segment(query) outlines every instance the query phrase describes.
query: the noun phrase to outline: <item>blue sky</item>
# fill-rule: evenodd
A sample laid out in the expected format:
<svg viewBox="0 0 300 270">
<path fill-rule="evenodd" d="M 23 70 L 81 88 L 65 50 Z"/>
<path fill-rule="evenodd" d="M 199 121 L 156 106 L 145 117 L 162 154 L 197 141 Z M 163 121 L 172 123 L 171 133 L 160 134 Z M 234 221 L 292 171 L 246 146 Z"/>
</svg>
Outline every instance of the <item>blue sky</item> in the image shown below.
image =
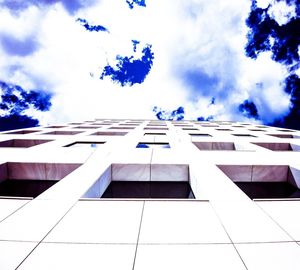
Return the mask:
<svg viewBox="0 0 300 270">
<path fill-rule="evenodd" d="M 299 54 L 299 0 L 225 0 L 98 0 L 12 1 L 0 0 L 0 129 L 23 127 L 31 125 L 44 125 L 97 118 L 124 118 L 214 120 L 233 120 L 275 125 L 300 129 L 300 94 L 299 77 L 300 73 Z"/>
</svg>

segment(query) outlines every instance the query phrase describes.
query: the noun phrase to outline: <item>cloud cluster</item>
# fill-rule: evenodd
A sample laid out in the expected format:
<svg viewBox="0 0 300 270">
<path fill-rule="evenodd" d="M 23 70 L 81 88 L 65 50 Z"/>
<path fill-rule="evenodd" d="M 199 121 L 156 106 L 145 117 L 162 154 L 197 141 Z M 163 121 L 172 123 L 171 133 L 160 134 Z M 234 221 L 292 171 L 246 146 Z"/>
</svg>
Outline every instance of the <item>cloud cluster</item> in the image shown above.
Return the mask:
<svg viewBox="0 0 300 270">
<path fill-rule="evenodd" d="M 132 1 L 126 0 L 126 2 L 131 10 L 132 9 L 133 9 L 135 5 L 143 7 L 146 7 L 146 3 L 145 0 L 130 0 Z"/>
<path fill-rule="evenodd" d="M 300 41 L 300 0 L 273 1 L 266 7 L 260 7 L 255 0 L 253 0 L 250 13 L 246 23 L 250 29 L 247 36 L 248 40 L 245 50 L 248 57 L 256 59 L 264 52 L 270 52 L 271 58 L 274 62 L 280 63 L 282 67 L 286 70 L 285 78 L 282 78 L 281 88 L 290 98 L 290 102 L 287 113 L 283 113 L 267 123 L 268 124 L 291 128 L 300 129 L 300 122 L 296 120 L 300 118 L 300 80 L 298 74 L 300 57 L 299 53 Z"/>
<path fill-rule="evenodd" d="M 162 108 L 154 107 L 153 110 L 157 118 L 157 119 L 162 120 L 175 121 L 179 121 L 184 119 L 184 113 L 185 115 L 184 108 L 182 107 L 180 107 L 175 110 L 171 111 L 167 111 L 160 109 Z"/>
<path fill-rule="evenodd" d="M 31 6 L 36 6 L 40 8 L 45 8 L 43 7 L 54 5 L 58 3 L 62 4 L 65 9 L 71 14 L 75 13 L 75 12 L 84 7 L 90 5 L 95 1 L 93 0 L 28 0 L 24 1 L 20 0 L 2 0 L 0 3 L 0 7 L 4 7 L 7 8 L 13 12 L 20 12 L 30 7 Z"/>
<path fill-rule="evenodd" d="M 87 31 L 92 32 L 102 32 L 100 31 L 105 32 L 109 32 L 108 29 L 101 25 L 91 25 L 88 23 L 86 19 L 81 18 L 77 18 L 76 21 L 78 21 Z"/>
<path fill-rule="evenodd" d="M 107 76 L 111 78 L 113 82 L 119 83 L 122 87 L 126 85 L 131 86 L 135 84 L 139 84 L 143 83 L 146 77 L 149 73 L 153 64 L 154 54 L 151 49 L 151 45 L 146 45 L 142 50 L 142 54 L 141 58 L 135 58 L 133 54 L 131 57 L 125 56 L 125 57 L 118 55 L 116 57 L 117 63 L 115 68 L 109 65 L 105 66 L 102 73 L 100 77 L 103 80 Z M 133 52 L 136 53 L 136 48 L 140 41 L 133 40 Z"/>
<path fill-rule="evenodd" d="M 275 7 L 280 1 L 264 1 L 273 3 L 267 11 L 261 10 L 268 8 L 269 3 L 262 7 L 245 0 L 222 1 L 218 0 L 163 0 L 142 1 L 81 0 L 69 1 L 0 1 L 0 34 L 0 80 L 16 85 L 20 85 L 24 89 L 41 89 L 47 92 L 52 89 L 51 110 L 43 115 L 43 122 L 48 124 L 95 118 L 169 118 L 230 120 L 247 121 L 285 125 L 292 123 L 298 107 L 299 51 L 295 39 L 298 35 L 298 0 L 287 0 L 284 9 Z M 277 24 L 276 34 L 268 35 L 267 30 Z M 286 43 L 279 42 L 283 34 L 287 34 Z"/>
<path fill-rule="evenodd" d="M 7 82 L 0 81 L 0 88 L 1 92 L 0 101 L 0 131 L 8 130 L 13 129 L 30 127 L 39 125 L 39 119 L 37 119 L 32 115 L 31 115 L 30 111 L 41 112 L 45 112 L 50 110 L 51 106 L 51 101 L 52 95 L 43 91 L 34 90 L 26 91 L 21 86 L 5 83 Z"/>
</svg>

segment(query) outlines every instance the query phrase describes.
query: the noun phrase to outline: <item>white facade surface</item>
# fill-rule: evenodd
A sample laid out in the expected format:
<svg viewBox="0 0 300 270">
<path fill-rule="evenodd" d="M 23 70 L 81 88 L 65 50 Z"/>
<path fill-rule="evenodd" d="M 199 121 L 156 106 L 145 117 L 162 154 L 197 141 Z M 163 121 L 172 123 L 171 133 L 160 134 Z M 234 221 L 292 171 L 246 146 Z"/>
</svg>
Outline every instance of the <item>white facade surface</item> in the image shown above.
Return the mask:
<svg viewBox="0 0 300 270">
<path fill-rule="evenodd" d="M 290 270 L 299 269 L 300 247 L 300 131 L 237 122 L 221 121 L 208 122 L 113 119 L 97 119 L 88 121 L 0 132 L 0 270 L 83 269 L 146 270 L 207 269 Z"/>
</svg>

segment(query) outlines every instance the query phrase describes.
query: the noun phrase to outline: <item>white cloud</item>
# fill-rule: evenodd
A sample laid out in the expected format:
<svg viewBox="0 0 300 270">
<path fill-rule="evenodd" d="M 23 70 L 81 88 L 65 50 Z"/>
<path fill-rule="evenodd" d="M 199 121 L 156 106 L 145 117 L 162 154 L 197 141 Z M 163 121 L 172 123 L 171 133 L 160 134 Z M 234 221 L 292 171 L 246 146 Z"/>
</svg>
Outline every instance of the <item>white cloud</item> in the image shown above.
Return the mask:
<svg viewBox="0 0 300 270">
<path fill-rule="evenodd" d="M 131 10 L 124 0 L 101 0 L 91 7 L 80 10 L 73 17 L 59 3 L 42 10 L 34 7 L 24 10 L 19 17 L 10 15 L 7 10 L 0 11 L 0 34 L 5 32 L 22 39 L 27 35 L 33 35 L 40 45 L 39 50 L 27 57 L 18 57 L 8 56 L 0 47 L 0 56 L 6 64 L 0 64 L 1 80 L 10 80 L 25 87 L 49 89 L 55 94 L 51 111 L 43 118 L 46 123 L 72 121 L 94 118 L 155 118 L 152 107 L 157 106 L 167 110 L 173 110 L 181 106 L 185 107 L 186 119 L 214 115 L 216 119 L 244 119 L 236 114 L 236 107 L 249 97 L 254 101 L 263 118 L 270 120 L 286 110 L 288 106 L 288 98 L 281 89 L 279 83 L 284 79 L 285 73 L 266 56 L 254 61 L 247 59 L 244 54 L 247 30 L 245 20 L 250 10 L 249 0 L 224 1 L 218 0 L 192 0 L 188 1 L 178 0 L 146 0 L 147 8 L 137 7 Z M 104 66 L 115 63 L 115 56 L 119 54 L 124 56 L 132 54 L 132 39 L 141 40 L 140 49 L 149 42 L 155 55 L 154 64 L 143 84 L 123 87 L 112 82 L 108 76 L 103 80 L 98 79 Z M 183 73 L 188 70 L 200 71 L 217 78 L 218 83 L 208 96 L 196 91 L 183 77 Z M 98 24 L 108 28 L 110 34 L 103 32 L 88 32 L 75 20 L 79 17 L 85 18 L 92 24 Z M 255 87 L 257 83 L 264 84 L 263 89 L 259 91 Z M 210 105 L 212 96 L 216 97 L 216 105 Z M 20 68 L 12 69 L 16 65 Z"/>
</svg>

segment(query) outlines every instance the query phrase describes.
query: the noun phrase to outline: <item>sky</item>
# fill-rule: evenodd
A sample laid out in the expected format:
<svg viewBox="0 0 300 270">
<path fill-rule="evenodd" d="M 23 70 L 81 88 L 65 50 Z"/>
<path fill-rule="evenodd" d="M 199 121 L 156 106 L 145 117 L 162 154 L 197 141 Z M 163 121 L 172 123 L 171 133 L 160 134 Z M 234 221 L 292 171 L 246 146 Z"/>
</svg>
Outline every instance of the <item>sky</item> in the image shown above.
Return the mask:
<svg viewBox="0 0 300 270">
<path fill-rule="evenodd" d="M 46 125 L 103 118 L 181 120 L 225 120 L 249 122 L 300 129 L 300 66 L 299 62 L 300 46 L 300 0 L 153 0 L 0 0 L 0 130 Z"/>
</svg>

